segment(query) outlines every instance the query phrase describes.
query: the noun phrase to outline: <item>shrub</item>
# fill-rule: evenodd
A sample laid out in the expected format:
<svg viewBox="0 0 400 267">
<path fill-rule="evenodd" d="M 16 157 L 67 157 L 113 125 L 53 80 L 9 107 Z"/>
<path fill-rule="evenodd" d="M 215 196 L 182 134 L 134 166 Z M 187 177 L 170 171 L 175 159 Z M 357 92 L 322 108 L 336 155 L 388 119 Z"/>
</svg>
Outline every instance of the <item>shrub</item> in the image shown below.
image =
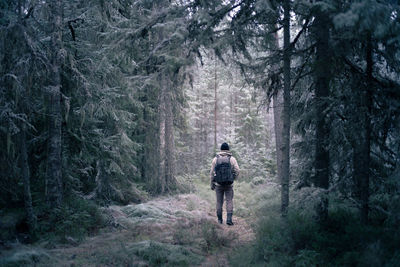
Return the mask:
<svg viewBox="0 0 400 267">
<path fill-rule="evenodd" d="M 318 231 L 318 226 L 311 216 L 303 213 L 291 212 L 288 217 L 288 226 L 287 231 L 289 231 L 290 237 L 293 247 L 294 251 L 303 251 L 302 253 L 305 255 L 310 255 L 310 251 L 306 250 L 309 249 L 309 244 L 315 240 L 315 236 Z"/>
<path fill-rule="evenodd" d="M 313 211 L 308 212 L 300 209 L 290 210 L 286 219 L 282 219 L 278 213 L 270 214 L 262 219 L 259 223 L 252 258 L 243 254 L 242 258 L 246 258 L 252 265 L 263 264 L 269 266 L 397 266 L 399 257 L 398 246 L 400 239 L 400 234 L 397 234 L 397 228 L 380 225 L 361 225 L 357 212 L 343 205 L 332 202 L 328 221 L 321 225 L 315 219 Z"/>
<path fill-rule="evenodd" d="M 127 249 L 148 262 L 150 266 L 190 266 L 199 264 L 202 260 L 202 257 L 193 253 L 188 249 L 182 246 L 163 243 L 158 242 L 154 241 L 143 241 L 134 244 Z"/>
<path fill-rule="evenodd" d="M 178 223 L 178 225 L 172 236 L 173 238 L 174 244 L 182 245 L 186 245 L 194 243 L 199 235 L 198 231 L 197 230 L 197 225 L 189 224 Z"/>
<path fill-rule="evenodd" d="M 11 256 L 3 259 L 0 259 L 0 266 L 8 267 L 29 266 L 35 266 L 42 260 L 46 260 L 50 259 L 50 256 L 42 250 L 26 249 L 27 250 L 22 250 L 15 253 Z"/>
<path fill-rule="evenodd" d="M 181 175 L 179 176 L 176 177 L 177 184 L 176 182 L 177 191 L 180 193 L 191 193 L 195 191 L 195 188 L 193 183 L 195 179 L 197 179 L 198 178 L 193 175 Z"/>
<path fill-rule="evenodd" d="M 186 204 L 186 207 L 188 211 L 192 211 L 196 209 L 197 209 L 198 206 L 197 203 L 196 203 L 191 199 L 189 199 Z"/>
<path fill-rule="evenodd" d="M 289 231 L 287 232 L 288 226 L 281 218 L 277 216 L 278 217 L 268 217 L 261 221 L 257 230 L 256 246 L 255 247 L 256 258 L 260 261 L 264 261 L 268 262 L 278 257 L 283 257 L 292 253 L 293 245 L 293 241 L 290 236 Z"/>
<path fill-rule="evenodd" d="M 256 186 L 264 183 L 265 181 L 265 177 L 256 176 L 258 177 L 254 177 L 251 182 L 252 186 Z"/>
<path fill-rule="evenodd" d="M 39 235 L 43 236 L 48 239 L 56 241 L 60 241 L 65 243 L 69 242 L 82 241 L 87 235 L 95 232 L 103 226 L 103 219 L 97 206 L 89 201 L 75 197 L 70 197 L 64 200 L 64 204 L 58 209 L 46 214 L 39 223 Z"/>
<path fill-rule="evenodd" d="M 216 224 L 209 221 L 203 220 L 201 223 L 201 231 L 202 237 L 205 241 L 203 245 L 203 250 L 209 252 L 215 249 L 225 246 L 225 247 L 230 246 L 232 241 L 237 238 L 237 234 L 231 231 L 229 231 L 225 236 L 221 229 L 216 229 L 220 226 L 217 226 Z"/>
</svg>

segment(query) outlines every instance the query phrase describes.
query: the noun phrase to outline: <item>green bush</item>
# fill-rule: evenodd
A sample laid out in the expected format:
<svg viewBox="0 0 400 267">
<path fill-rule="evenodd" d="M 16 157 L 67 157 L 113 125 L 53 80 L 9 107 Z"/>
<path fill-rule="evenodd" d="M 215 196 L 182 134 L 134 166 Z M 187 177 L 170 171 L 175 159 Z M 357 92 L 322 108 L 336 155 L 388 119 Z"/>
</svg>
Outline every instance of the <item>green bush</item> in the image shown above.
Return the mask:
<svg viewBox="0 0 400 267">
<path fill-rule="evenodd" d="M 178 222 L 177 226 L 174 231 L 172 236 L 174 243 L 174 244 L 183 245 L 189 245 L 195 243 L 200 235 L 199 230 L 198 224 L 192 223 L 187 224 L 187 223 Z"/>
<path fill-rule="evenodd" d="M 233 251 L 229 257 L 229 260 L 230 266 L 234 267 L 251 266 L 257 266 L 261 267 L 266 265 L 264 261 L 257 260 L 255 257 L 255 251 L 254 244 L 249 244 L 247 245 L 246 245 L 234 248 Z"/>
<path fill-rule="evenodd" d="M 274 261 L 277 257 L 282 258 L 292 253 L 293 247 L 293 241 L 290 236 L 290 232 L 288 230 L 288 225 L 278 216 L 276 217 L 268 217 L 263 220 L 259 225 L 257 232 L 255 251 L 255 255 L 258 260 L 267 262 Z"/>
<path fill-rule="evenodd" d="M 295 251 L 300 251 L 305 250 L 302 252 L 306 253 L 307 249 L 310 249 L 308 245 L 314 240 L 316 235 L 318 231 L 318 226 L 311 216 L 307 215 L 307 214 L 295 212 L 291 212 L 288 217 L 287 222 L 288 220 L 288 226 L 287 230 L 290 236 L 291 242 Z"/>
<path fill-rule="evenodd" d="M 190 193 L 195 192 L 195 188 L 193 182 L 197 177 L 193 175 L 189 175 L 186 174 L 182 175 L 176 177 L 177 184 L 176 182 L 177 192 L 182 193 Z"/>
<path fill-rule="evenodd" d="M 226 247 L 230 246 L 232 241 L 237 238 L 237 234 L 231 231 L 227 233 L 229 234 L 224 235 L 222 230 L 214 223 L 209 221 L 205 220 L 201 222 L 201 235 L 205 242 L 203 244 L 203 250 L 207 251 L 208 252 L 212 251 L 213 249 L 217 249 L 222 247 Z"/>
<path fill-rule="evenodd" d="M 19 251 L 10 256 L 9 257 L 0 259 L 0 266 L 7 267 L 33 266 L 36 266 L 40 261 L 44 260 L 48 260 L 51 258 L 48 254 L 41 250 L 29 249 L 26 249 Z"/>
<path fill-rule="evenodd" d="M 261 219 L 258 225 L 254 246 L 251 246 L 251 252 L 239 252 L 235 258 L 240 259 L 241 265 L 255 266 L 259 265 L 266 266 L 398 266 L 400 255 L 398 251 L 398 244 L 400 244 L 400 235 L 395 225 L 362 225 L 357 212 L 343 205 L 332 202 L 328 220 L 324 224 L 320 224 L 316 221 L 314 212 L 298 209 L 289 211 L 286 219 L 281 218 L 278 212 L 269 214 Z"/>
<path fill-rule="evenodd" d="M 40 236 L 53 241 L 57 241 L 66 243 L 71 242 L 78 242 L 83 240 L 86 236 L 95 232 L 103 226 L 103 219 L 97 206 L 89 201 L 75 197 L 70 197 L 64 200 L 64 204 L 59 208 L 49 213 L 46 213 L 47 216 L 42 217 L 39 223 L 38 231 Z"/>
<path fill-rule="evenodd" d="M 263 177 L 257 176 L 258 177 L 254 177 L 251 182 L 252 186 L 256 186 L 264 183 L 266 179 L 267 178 Z"/>
<path fill-rule="evenodd" d="M 197 265 L 203 260 L 202 256 L 197 255 L 192 252 L 188 249 L 182 246 L 163 243 L 158 242 L 154 241 L 143 241 L 134 244 L 127 250 L 133 252 L 137 256 L 147 261 L 150 266 L 190 266 Z"/>
</svg>

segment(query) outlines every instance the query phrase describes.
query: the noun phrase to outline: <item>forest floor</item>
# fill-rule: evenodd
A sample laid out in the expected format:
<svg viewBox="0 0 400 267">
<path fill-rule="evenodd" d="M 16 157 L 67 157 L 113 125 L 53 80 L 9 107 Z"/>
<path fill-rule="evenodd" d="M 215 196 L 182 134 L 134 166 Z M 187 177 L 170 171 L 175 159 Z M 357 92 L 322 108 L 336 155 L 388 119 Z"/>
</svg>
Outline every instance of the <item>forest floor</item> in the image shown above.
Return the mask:
<svg viewBox="0 0 400 267">
<path fill-rule="evenodd" d="M 102 209 L 107 226 L 94 236 L 88 237 L 83 241 L 79 242 L 71 238 L 67 239 L 70 244 L 56 244 L 45 242 L 33 245 L 20 245 L 0 254 L 7 266 L 25 265 L 46 266 L 230 266 L 229 259 L 235 249 L 247 244 L 254 240 L 255 236 L 252 225 L 254 221 L 250 220 L 252 212 L 248 209 L 243 212 L 243 207 L 248 206 L 247 200 L 251 197 L 250 188 L 246 182 L 246 186 L 239 186 L 239 190 L 235 190 L 235 205 L 239 210 L 239 216 L 234 214 L 234 226 L 225 225 L 225 211 L 224 215 L 224 224 L 218 224 L 215 214 L 215 193 L 204 184 L 197 185 L 194 193 L 160 197 L 141 204 L 133 204 L 125 206 L 111 206 Z"/>
</svg>

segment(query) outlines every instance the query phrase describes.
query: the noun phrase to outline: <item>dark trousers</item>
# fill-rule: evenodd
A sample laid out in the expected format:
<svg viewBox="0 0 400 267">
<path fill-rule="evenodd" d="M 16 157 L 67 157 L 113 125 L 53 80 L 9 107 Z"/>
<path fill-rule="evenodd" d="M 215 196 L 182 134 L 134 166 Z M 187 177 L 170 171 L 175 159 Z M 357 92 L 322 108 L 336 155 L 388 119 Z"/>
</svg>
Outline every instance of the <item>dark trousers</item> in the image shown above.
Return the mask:
<svg viewBox="0 0 400 267">
<path fill-rule="evenodd" d="M 233 185 L 219 185 L 217 184 L 215 189 L 216 193 L 216 206 L 217 214 L 222 214 L 222 209 L 224 200 L 224 196 L 225 194 L 226 204 L 226 209 L 227 213 L 232 213 L 233 211 L 233 197 L 234 193 L 233 189 Z"/>
</svg>

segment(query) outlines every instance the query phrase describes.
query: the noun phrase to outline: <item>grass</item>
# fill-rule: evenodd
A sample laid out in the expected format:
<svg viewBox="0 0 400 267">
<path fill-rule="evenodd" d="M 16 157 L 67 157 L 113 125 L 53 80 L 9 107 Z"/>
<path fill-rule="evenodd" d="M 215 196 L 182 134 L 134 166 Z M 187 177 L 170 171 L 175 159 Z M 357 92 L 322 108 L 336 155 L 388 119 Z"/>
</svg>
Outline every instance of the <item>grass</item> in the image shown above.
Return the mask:
<svg viewBox="0 0 400 267">
<path fill-rule="evenodd" d="M 129 247 L 128 250 L 141 258 L 149 263 L 150 266 L 190 266 L 198 264 L 202 261 L 203 257 L 192 252 L 187 248 L 183 246 L 179 245 L 170 244 L 162 243 L 155 241 L 145 241 L 136 243 Z"/>
<path fill-rule="evenodd" d="M 91 252 L 90 257 L 75 259 L 74 264 L 77 266 L 190 266 L 199 264 L 203 260 L 203 256 L 194 253 L 188 248 L 184 246 L 151 240 L 143 240 L 145 241 L 133 242 L 126 242 L 122 241 L 118 243 L 114 243 L 105 249 L 100 250 L 96 252 Z"/>
<path fill-rule="evenodd" d="M 398 248 L 400 241 L 400 235 L 394 225 L 371 221 L 371 224 L 366 226 L 361 224 L 356 210 L 350 208 L 339 199 L 330 198 L 329 220 L 325 223 L 320 225 L 315 219 L 312 198 L 308 198 L 309 203 L 303 205 L 298 192 L 292 194 L 293 200 L 287 219 L 281 218 L 278 209 L 274 208 L 275 204 L 264 202 L 267 206 L 258 210 L 259 220 L 255 242 L 242 249 L 238 250 L 230 259 L 232 266 L 399 266 L 400 252 Z M 279 194 L 264 194 L 261 199 L 275 198 L 279 200 Z M 277 201 L 272 199 L 272 203 Z"/>
<path fill-rule="evenodd" d="M 11 255 L 7 255 L 7 256 L 0 259 L 0 266 L 8 267 L 27 266 L 34 266 L 38 264 L 39 262 L 44 261 L 51 259 L 51 257 L 44 251 L 40 249 L 26 249 L 24 250 L 18 251 L 14 253 L 10 252 Z"/>
<path fill-rule="evenodd" d="M 217 250 L 223 247 L 230 247 L 233 241 L 233 240 L 237 238 L 237 234 L 232 231 L 227 232 L 226 234 L 221 231 L 215 223 L 212 223 L 208 221 L 206 221 L 201 224 L 201 231 L 202 237 L 204 240 L 203 250 L 210 254 L 212 251 Z"/>
<path fill-rule="evenodd" d="M 104 226 L 104 219 L 101 214 L 99 208 L 94 204 L 85 200 L 71 197 L 72 198 L 65 199 L 63 206 L 50 213 L 44 213 L 45 217 L 39 220 L 39 225 L 37 235 L 41 237 L 41 239 L 47 240 L 51 243 L 68 243 L 72 240 L 74 243 L 83 241 L 86 236 L 97 232 L 100 228 Z"/>
<path fill-rule="evenodd" d="M 397 203 L 393 203 L 393 216 L 383 221 L 381 217 L 371 215 L 371 225 L 365 226 L 360 224 L 356 208 L 350 208 L 349 204 L 331 195 L 330 199 L 329 220 L 321 226 L 315 219 L 314 205 L 319 192 L 312 188 L 307 188 L 297 191 L 291 191 L 291 202 L 288 216 L 284 220 L 280 215 L 280 189 L 276 184 L 260 177 L 251 178 L 247 176 L 247 181 L 235 181 L 234 216 L 238 216 L 256 229 L 256 239 L 252 242 L 233 249 L 229 255 L 230 265 L 236 266 L 399 266 L 400 258 L 400 235 L 397 224 L 398 220 Z M 216 222 L 215 215 L 209 215 L 215 204 L 215 192 L 210 190 L 208 174 L 205 172 L 200 176 L 182 177 L 191 181 L 190 192 L 195 190 L 196 194 L 164 197 L 138 205 L 118 206 L 105 208 L 114 222 L 121 227 L 110 227 L 111 232 L 96 239 L 63 249 L 46 250 L 29 248 L 18 251 L 0 260 L 0 266 L 43 266 L 59 264 L 67 266 L 74 264 L 78 266 L 191 266 L 200 264 L 206 256 L 227 253 L 238 238 L 234 231 L 225 231 Z M 42 224 L 40 230 L 47 239 L 53 239 L 61 242 L 69 236 L 79 239 L 95 232 L 102 223 L 101 215 L 95 206 L 78 200 L 68 200 L 68 204 L 51 216 L 49 221 L 56 222 L 60 227 L 55 229 L 53 225 Z"/>
<path fill-rule="evenodd" d="M 159 197 L 146 203 L 123 206 L 114 206 L 104 207 L 100 211 L 89 203 L 74 199 L 66 201 L 66 205 L 45 220 L 49 222 L 54 222 L 54 225 L 42 223 L 40 230 L 47 241 L 46 249 L 32 253 L 27 249 L 21 249 L 20 253 L 8 258 L 7 266 L 31 265 L 44 266 L 68 266 L 72 264 L 79 266 L 191 266 L 200 264 L 206 256 L 227 252 L 238 239 L 238 235 L 233 231 L 228 231 L 216 222 L 215 215 L 210 216 L 210 210 L 214 210 L 215 200 L 215 192 L 209 189 L 208 174 L 188 178 L 193 180 L 191 190 L 196 191 L 196 194 Z M 267 199 L 263 195 L 253 193 L 260 190 L 262 185 L 259 180 L 252 184 L 243 182 L 235 183 L 235 209 L 242 207 L 243 213 L 239 212 L 235 215 L 246 217 L 250 214 L 252 209 Z M 100 226 L 108 226 L 100 231 L 98 235 L 85 239 L 89 235 L 96 232 Z M 72 244 L 69 240 L 69 236 L 78 242 Z M 46 250 L 46 254 L 38 253 Z M 56 223 L 59 227 L 55 228 Z"/>
</svg>

